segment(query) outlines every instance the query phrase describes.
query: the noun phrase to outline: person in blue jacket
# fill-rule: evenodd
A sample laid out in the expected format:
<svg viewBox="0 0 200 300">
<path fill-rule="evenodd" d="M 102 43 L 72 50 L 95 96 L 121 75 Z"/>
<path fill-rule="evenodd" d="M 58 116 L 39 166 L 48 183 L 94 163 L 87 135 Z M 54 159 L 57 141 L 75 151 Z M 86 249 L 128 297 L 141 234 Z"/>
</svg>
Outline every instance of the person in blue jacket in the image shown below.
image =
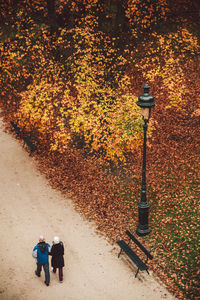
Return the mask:
<svg viewBox="0 0 200 300">
<path fill-rule="evenodd" d="M 32 252 L 33 257 L 37 259 L 37 268 L 35 272 L 35 273 L 39 278 L 41 273 L 42 267 L 43 267 L 45 275 L 45 283 L 48 287 L 50 282 L 49 263 L 49 254 L 51 250 L 51 248 L 49 244 L 45 242 L 45 240 L 43 236 L 40 236 L 39 238 L 39 242 L 33 249 L 33 254 Z"/>
</svg>

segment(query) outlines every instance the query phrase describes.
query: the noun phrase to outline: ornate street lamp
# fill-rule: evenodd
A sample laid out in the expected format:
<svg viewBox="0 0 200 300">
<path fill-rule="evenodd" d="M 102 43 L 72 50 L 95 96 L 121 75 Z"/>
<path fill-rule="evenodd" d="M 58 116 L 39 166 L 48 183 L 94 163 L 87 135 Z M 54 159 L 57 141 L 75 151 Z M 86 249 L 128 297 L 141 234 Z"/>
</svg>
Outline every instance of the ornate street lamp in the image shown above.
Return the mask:
<svg viewBox="0 0 200 300">
<path fill-rule="evenodd" d="M 144 86 L 144 91 L 143 95 L 139 96 L 138 100 L 139 100 L 136 104 L 141 107 L 143 120 L 144 120 L 143 130 L 144 130 L 143 152 L 143 158 L 142 177 L 141 198 L 141 199 L 138 205 L 139 219 L 139 223 L 136 232 L 139 236 L 144 236 L 149 234 L 150 230 L 148 225 L 149 205 L 147 202 L 146 195 L 146 135 L 148 126 L 148 122 L 150 117 L 151 112 L 151 108 L 155 105 L 154 97 L 153 96 L 149 94 L 149 90 L 150 86 L 146 83 Z"/>
</svg>

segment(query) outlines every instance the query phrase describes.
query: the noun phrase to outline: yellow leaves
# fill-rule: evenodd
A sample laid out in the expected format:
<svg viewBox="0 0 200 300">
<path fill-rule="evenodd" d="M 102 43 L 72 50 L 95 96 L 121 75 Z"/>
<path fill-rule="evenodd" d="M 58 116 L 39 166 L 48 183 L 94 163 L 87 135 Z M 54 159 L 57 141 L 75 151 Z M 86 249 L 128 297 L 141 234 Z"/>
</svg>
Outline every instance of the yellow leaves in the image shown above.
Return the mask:
<svg viewBox="0 0 200 300">
<path fill-rule="evenodd" d="M 106 153 L 106 157 L 113 159 L 117 157 L 124 159 L 123 153 L 128 149 L 132 151 L 134 150 L 134 144 L 138 144 L 137 140 L 141 137 L 140 131 L 141 131 L 139 122 L 137 125 L 137 118 L 140 118 L 140 114 L 136 105 L 136 98 L 129 94 L 121 96 L 119 92 L 115 97 L 115 100 L 112 107 L 107 107 L 107 100 L 109 104 L 109 100 L 108 95 L 114 95 L 112 91 L 108 89 L 106 90 L 101 89 L 101 94 L 102 100 L 98 105 L 96 101 L 92 101 L 91 97 L 87 97 L 87 94 L 85 88 L 77 94 L 79 105 L 72 105 L 68 112 L 70 116 L 70 120 L 69 120 L 71 131 L 82 133 L 85 139 L 85 143 L 89 145 L 89 143 L 93 150 L 97 151 L 103 146 Z M 128 122 L 131 122 L 131 130 L 126 130 Z M 123 79 L 121 85 L 124 89 L 123 83 Z M 132 146 L 128 146 L 131 142 Z M 79 86 L 80 89 L 84 87 Z"/>
<path fill-rule="evenodd" d="M 189 32 L 187 28 L 183 27 L 179 27 L 176 32 L 172 32 L 167 35 L 163 36 L 158 36 L 159 43 L 162 50 L 165 51 L 171 51 L 171 54 L 173 54 L 175 49 L 183 54 L 187 52 L 188 51 L 192 54 L 193 54 L 200 51 L 200 48 L 198 44 L 198 38 L 193 34 Z"/>
<path fill-rule="evenodd" d="M 177 109 L 184 109 L 188 96 L 190 93 L 189 85 L 190 83 L 185 80 L 185 73 L 187 68 L 186 64 L 185 56 L 187 55 L 188 60 L 188 53 L 192 55 L 195 53 L 200 55 L 200 47 L 197 42 L 197 37 L 189 32 L 186 28 L 180 28 L 176 32 L 172 32 L 167 34 L 158 35 L 160 34 L 153 33 L 154 41 L 153 45 L 151 41 L 149 44 L 149 47 L 145 46 L 145 50 L 148 56 L 139 60 L 135 66 L 136 67 L 143 72 L 144 76 L 148 82 L 152 83 L 159 82 L 163 89 L 165 89 L 166 97 L 165 97 L 168 102 L 166 102 L 165 108 L 169 108 L 173 107 Z"/>
<path fill-rule="evenodd" d="M 61 30 L 60 35 L 63 36 L 67 33 L 67 32 L 66 28 L 65 28 Z"/>
<path fill-rule="evenodd" d="M 51 148 L 49 148 L 53 151 L 56 151 L 58 148 L 58 143 L 53 143 L 55 144 L 51 144 Z"/>
<path fill-rule="evenodd" d="M 66 63 L 65 67 L 60 65 L 51 59 L 45 60 L 44 52 L 44 48 L 39 40 L 34 44 L 31 54 L 35 62 L 37 62 L 37 54 L 41 52 L 41 58 L 32 77 L 32 82 L 27 89 L 27 91 L 21 93 L 21 102 L 17 113 L 20 120 L 29 120 L 26 123 L 38 130 L 44 136 L 51 133 L 51 151 L 63 151 L 75 132 L 84 136 L 85 144 L 93 150 L 97 151 L 103 148 L 106 157 L 113 159 L 119 158 L 124 160 L 124 152 L 128 150 L 133 151 L 140 144 L 141 136 L 140 112 L 136 104 L 136 97 L 132 95 L 130 76 L 122 74 L 112 70 L 114 64 L 123 68 L 127 63 L 127 59 L 122 55 L 117 55 L 116 50 L 111 46 L 115 39 L 106 38 L 98 32 L 95 32 L 92 27 L 86 26 L 81 28 L 77 26 L 75 29 L 71 30 L 76 47 L 75 51 Z M 115 74 L 118 85 L 118 89 L 112 87 L 112 82 L 105 79 L 111 75 Z M 73 80 L 73 84 L 69 81 L 64 84 L 66 65 Z M 66 33 L 70 32 L 63 29 L 56 43 L 63 44 Z M 90 17 L 86 22 L 91 22 Z"/>
<path fill-rule="evenodd" d="M 60 151 L 58 152 L 63 153 L 66 148 L 67 148 L 69 140 L 71 139 L 70 133 L 66 130 L 62 130 L 64 131 L 55 131 L 53 136 L 53 140 L 51 144 L 51 150 L 54 151 Z"/>
</svg>

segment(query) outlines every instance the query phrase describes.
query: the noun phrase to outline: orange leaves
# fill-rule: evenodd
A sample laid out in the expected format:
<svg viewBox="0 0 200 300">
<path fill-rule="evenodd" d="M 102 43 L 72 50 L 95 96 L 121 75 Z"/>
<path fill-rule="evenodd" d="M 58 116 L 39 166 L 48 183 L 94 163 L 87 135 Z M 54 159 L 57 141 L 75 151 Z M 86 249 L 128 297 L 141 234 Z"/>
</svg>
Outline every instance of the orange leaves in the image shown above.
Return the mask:
<svg viewBox="0 0 200 300">
<path fill-rule="evenodd" d="M 190 87 L 190 80 L 186 79 L 186 73 L 188 73 L 188 79 L 190 76 L 188 70 L 188 66 L 192 67 L 197 59 L 192 56 L 200 53 L 200 47 L 197 41 L 197 38 L 195 34 L 190 32 L 184 26 L 177 28 L 177 32 L 172 32 L 160 35 L 156 33 L 153 34 L 153 38 L 144 49 L 148 57 L 142 57 L 138 60 L 137 65 L 138 70 L 141 70 L 147 81 L 153 84 L 159 82 L 162 90 L 165 89 L 166 99 L 165 108 L 172 108 L 183 111 L 188 106 L 189 96 L 192 97 Z M 164 92 L 160 91 L 160 95 Z"/>
<path fill-rule="evenodd" d="M 150 28 L 154 25 L 161 21 L 165 20 L 168 12 L 168 4 L 166 0 L 159 0 L 155 1 L 151 0 L 145 1 L 146 2 L 139 0 L 128 0 L 126 11 L 126 15 L 131 25 L 135 31 L 133 31 L 133 35 L 137 37 L 140 32 Z"/>
<path fill-rule="evenodd" d="M 148 127 L 147 156 L 147 166 L 148 200 L 150 204 L 150 220 L 152 231 L 148 241 L 155 247 L 155 264 L 151 266 L 163 278 L 168 274 L 167 281 L 171 286 L 173 282 L 187 294 L 189 299 L 193 297 L 192 290 L 197 291 L 197 259 L 196 251 L 199 240 L 197 236 L 198 212 L 198 197 L 197 186 L 199 179 L 199 142 L 198 119 L 200 114 L 198 106 L 200 78 L 199 43 L 194 31 L 178 19 L 180 26 L 163 25 L 168 12 L 166 0 L 151 1 L 131 0 L 124 3 L 125 13 L 129 20 L 130 26 L 123 29 L 123 23 L 119 24 L 120 31 L 116 30 L 113 37 L 105 24 L 101 27 L 101 15 L 108 16 L 106 22 L 115 28 L 115 21 L 125 20 L 124 11 L 117 1 L 68 0 L 56 1 L 56 12 L 59 17 L 59 29 L 51 36 L 42 15 L 47 13 L 45 1 L 33 0 L 35 12 L 40 14 L 40 20 L 31 17 L 31 8 L 27 9 L 20 7 L 19 15 L 11 18 L 12 24 L 9 32 L 9 21 L 4 25 L 5 32 L 0 35 L 1 59 L 1 72 L 0 83 L 5 105 L 5 112 L 10 114 L 9 119 L 17 118 L 20 128 L 34 129 L 41 138 L 41 143 L 38 148 L 38 154 L 41 169 L 51 181 L 53 186 L 63 191 L 72 191 L 77 207 L 105 233 L 113 240 L 123 235 L 128 226 L 135 230 L 138 219 L 137 206 L 139 199 L 143 134 L 140 110 L 136 104 L 137 98 L 144 82 L 150 83 L 152 94 L 157 101 Z M 104 27 L 105 32 L 99 31 Z M 134 36 L 132 40 L 131 31 Z"/>
<path fill-rule="evenodd" d="M 196 109 L 193 113 L 192 116 L 196 117 L 200 117 L 200 108 Z"/>
<path fill-rule="evenodd" d="M 123 154 L 126 149 L 133 150 L 137 140 L 140 139 L 141 134 L 137 135 L 140 130 L 137 124 L 138 112 L 135 115 L 132 121 L 132 129 L 124 133 L 123 132 L 129 121 L 137 108 L 134 104 L 133 96 L 129 93 L 129 78 L 125 76 L 118 83 L 120 88 L 117 92 L 109 86 L 105 79 L 108 66 L 112 64 L 112 55 L 116 53 L 111 47 L 108 39 L 103 40 L 103 37 L 98 32 L 94 32 L 92 28 L 82 28 L 77 27 L 74 31 L 74 38 L 76 42 L 76 52 L 73 57 L 73 62 L 71 65 L 71 73 L 74 79 L 74 87 L 76 91 L 73 98 L 73 103 L 65 103 L 68 107 L 67 116 L 70 120 L 69 122 L 71 130 L 84 136 L 84 140 L 87 147 L 94 151 L 98 151 L 102 146 L 104 148 L 105 156 L 110 159 L 123 158 Z M 119 56 L 117 61 L 123 65 L 127 62 L 122 56 Z M 99 43 L 105 45 L 106 55 L 104 49 L 99 49 Z"/>
</svg>

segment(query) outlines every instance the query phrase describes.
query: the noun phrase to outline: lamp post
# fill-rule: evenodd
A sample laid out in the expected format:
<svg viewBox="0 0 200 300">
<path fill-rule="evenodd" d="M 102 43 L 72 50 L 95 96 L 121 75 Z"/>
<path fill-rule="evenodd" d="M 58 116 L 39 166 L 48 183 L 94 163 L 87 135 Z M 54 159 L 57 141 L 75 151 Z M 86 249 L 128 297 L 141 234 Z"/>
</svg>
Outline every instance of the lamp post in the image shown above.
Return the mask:
<svg viewBox="0 0 200 300">
<path fill-rule="evenodd" d="M 153 96 L 149 94 L 149 90 L 150 86 L 146 83 L 143 88 L 144 88 L 144 92 L 143 95 L 139 96 L 138 100 L 136 104 L 140 107 L 141 107 L 143 120 L 144 120 L 143 130 L 144 130 L 143 152 L 143 157 L 142 176 L 141 197 L 141 199 L 138 205 L 139 219 L 139 223 L 136 232 L 139 236 L 144 236 L 149 234 L 150 233 L 150 229 L 148 225 L 149 205 L 147 202 L 146 195 L 146 139 L 148 124 L 151 112 L 151 108 L 155 105 L 154 97 Z"/>
</svg>

